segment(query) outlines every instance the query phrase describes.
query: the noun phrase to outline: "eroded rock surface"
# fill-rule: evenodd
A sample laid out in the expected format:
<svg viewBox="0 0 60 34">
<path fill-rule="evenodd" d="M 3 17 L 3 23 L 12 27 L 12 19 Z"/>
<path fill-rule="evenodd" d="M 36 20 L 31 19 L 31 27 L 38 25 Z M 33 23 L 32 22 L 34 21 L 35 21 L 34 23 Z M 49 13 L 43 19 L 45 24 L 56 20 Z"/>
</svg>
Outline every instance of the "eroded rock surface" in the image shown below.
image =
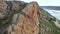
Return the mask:
<svg viewBox="0 0 60 34">
<path fill-rule="evenodd" d="M 0 18 L 1 18 L 0 21 L 1 23 L 4 23 L 4 26 L 2 28 L 0 28 L 0 34 L 56 34 L 57 33 L 60 34 L 60 29 L 57 28 L 55 25 L 55 24 L 53 24 L 53 21 L 56 21 L 56 19 L 48 13 L 48 12 L 40 8 L 36 2 L 26 3 L 25 2 L 21 2 L 22 1 L 14 2 L 14 1 L 6 1 L 6 4 L 7 4 L 5 7 L 6 7 L 5 9 L 0 7 L 0 9 L 3 9 L 3 11 L 2 10 L 0 11 L 0 15 L 1 17 Z M 3 19 L 5 16 L 8 16 L 5 19 Z M 1 6 L 5 4 L 0 5 Z M 4 11 L 4 10 L 7 10 L 7 11 Z M 3 1 L 5 3 L 4 1 Z M 8 5 L 8 7 L 7 6 Z M 7 9 L 6 9 L 7 8 Z M 1 19 L 2 19 L 2 20 Z"/>
<path fill-rule="evenodd" d="M 7 16 L 5 16 L 7 7 L 8 6 L 4 1 L 0 0 L 0 19 L 2 19 Z"/>
<path fill-rule="evenodd" d="M 14 15 L 12 20 L 12 24 L 9 26 L 7 32 L 8 30 L 8 34 L 38 34 L 39 30 L 39 13 L 38 15 L 39 11 L 39 7 L 37 3 L 36 2 L 32 2 L 30 3 L 23 9 L 22 9 L 21 13 L 17 14 Z"/>
</svg>

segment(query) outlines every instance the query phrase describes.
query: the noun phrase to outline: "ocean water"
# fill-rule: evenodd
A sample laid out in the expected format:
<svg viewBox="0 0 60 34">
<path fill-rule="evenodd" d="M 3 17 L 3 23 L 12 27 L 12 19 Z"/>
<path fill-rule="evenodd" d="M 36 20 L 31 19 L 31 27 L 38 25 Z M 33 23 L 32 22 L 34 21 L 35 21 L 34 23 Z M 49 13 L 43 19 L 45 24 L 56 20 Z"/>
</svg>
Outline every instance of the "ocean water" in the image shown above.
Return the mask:
<svg viewBox="0 0 60 34">
<path fill-rule="evenodd" d="M 53 16 L 60 20 L 60 11 L 58 10 L 56 10 L 44 9 L 45 10 Z"/>
</svg>

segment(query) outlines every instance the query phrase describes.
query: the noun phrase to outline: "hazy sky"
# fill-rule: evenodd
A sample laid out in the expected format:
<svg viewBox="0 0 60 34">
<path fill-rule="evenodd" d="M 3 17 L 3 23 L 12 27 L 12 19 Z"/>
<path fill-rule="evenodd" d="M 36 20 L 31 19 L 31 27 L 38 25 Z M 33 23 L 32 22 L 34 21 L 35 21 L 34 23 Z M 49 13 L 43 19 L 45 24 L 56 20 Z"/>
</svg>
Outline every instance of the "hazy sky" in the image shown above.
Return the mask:
<svg viewBox="0 0 60 34">
<path fill-rule="evenodd" d="M 60 6 L 60 0 L 20 0 L 22 1 L 29 2 L 34 1 L 39 2 L 37 3 L 41 6 Z"/>
</svg>

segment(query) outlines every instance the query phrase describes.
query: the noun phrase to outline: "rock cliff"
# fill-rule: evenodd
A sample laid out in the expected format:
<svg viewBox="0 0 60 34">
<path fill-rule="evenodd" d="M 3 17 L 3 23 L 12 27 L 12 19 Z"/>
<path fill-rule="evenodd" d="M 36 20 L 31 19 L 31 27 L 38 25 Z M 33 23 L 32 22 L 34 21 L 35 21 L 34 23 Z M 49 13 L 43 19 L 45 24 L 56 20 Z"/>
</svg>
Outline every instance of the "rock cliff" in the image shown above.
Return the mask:
<svg viewBox="0 0 60 34">
<path fill-rule="evenodd" d="M 4 1 L 0 0 L 0 19 L 3 19 L 5 17 L 7 6 L 8 6 Z"/>
<path fill-rule="evenodd" d="M 33 2 L 29 3 L 24 9 L 23 8 L 21 12 L 23 13 L 19 14 L 21 13 L 17 14 L 14 14 L 12 21 L 12 25 L 9 26 L 8 30 L 8 34 L 38 34 L 39 30 L 38 26 L 39 28 L 39 19 L 38 21 L 39 17 L 38 12 L 39 12 L 39 8 L 37 3 L 36 2 Z M 10 30 L 9 31 L 9 29 L 10 29 Z"/>
<path fill-rule="evenodd" d="M 54 21 L 56 21 L 56 18 L 51 15 L 49 13 L 39 7 L 38 3 L 37 2 L 30 2 L 30 3 L 26 3 L 21 1 L 16 1 L 15 3 L 14 1 L 2 1 L 2 2 L 0 2 L 0 6 L 3 6 L 3 8 L 0 7 L 2 13 L 0 13 L 1 17 L 0 17 L 1 19 L 0 19 L 0 24 L 2 24 L 2 25 L 0 25 L 1 27 L 0 27 L 0 34 L 60 34 L 60 29 L 58 27 L 56 27 L 56 25 L 54 24 Z M 5 12 L 4 11 L 2 11 L 2 9 L 4 10 L 6 10 Z M 3 2 L 3 4 L 1 4 Z M 6 7 L 4 8 L 4 7 Z M 5 5 L 5 6 L 4 6 Z M 3 15 L 4 14 L 4 15 Z M 5 16 L 5 17 L 4 16 Z M 4 18 L 3 18 L 4 17 Z"/>
</svg>

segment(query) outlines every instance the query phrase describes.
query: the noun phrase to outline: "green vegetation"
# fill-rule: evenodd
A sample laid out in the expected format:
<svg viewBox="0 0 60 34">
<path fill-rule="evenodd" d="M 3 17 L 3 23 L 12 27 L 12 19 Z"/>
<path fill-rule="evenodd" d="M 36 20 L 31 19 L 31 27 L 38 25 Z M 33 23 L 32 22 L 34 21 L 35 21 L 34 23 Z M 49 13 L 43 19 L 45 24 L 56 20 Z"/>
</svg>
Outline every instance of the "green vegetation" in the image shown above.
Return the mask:
<svg viewBox="0 0 60 34">
<path fill-rule="evenodd" d="M 50 29 L 48 33 L 50 32 L 51 34 L 60 34 L 60 29 L 52 21 L 48 21 L 48 19 L 44 19 L 44 17 L 40 17 L 40 20 L 39 21 L 40 21 L 40 24 L 39 23 L 40 27 L 42 26 L 43 28 L 47 28 L 48 27 L 48 29 Z M 42 9 L 41 11 L 44 14 L 42 16 L 45 16 L 46 18 L 47 14 L 48 14 L 48 16 L 50 18 L 49 16 L 52 16 L 49 13 L 47 13 L 48 12 Z M 43 29 L 43 30 L 45 30 Z M 47 14 L 46 13 L 47 13 Z"/>
<path fill-rule="evenodd" d="M 51 30 L 54 30 L 50 32 L 53 34 L 60 34 L 60 29 L 58 27 L 57 28 L 53 22 L 47 22 L 43 20 L 40 21 L 41 26 L 45 25 L 47 27 L 51 28 Z"/>
</svg>

